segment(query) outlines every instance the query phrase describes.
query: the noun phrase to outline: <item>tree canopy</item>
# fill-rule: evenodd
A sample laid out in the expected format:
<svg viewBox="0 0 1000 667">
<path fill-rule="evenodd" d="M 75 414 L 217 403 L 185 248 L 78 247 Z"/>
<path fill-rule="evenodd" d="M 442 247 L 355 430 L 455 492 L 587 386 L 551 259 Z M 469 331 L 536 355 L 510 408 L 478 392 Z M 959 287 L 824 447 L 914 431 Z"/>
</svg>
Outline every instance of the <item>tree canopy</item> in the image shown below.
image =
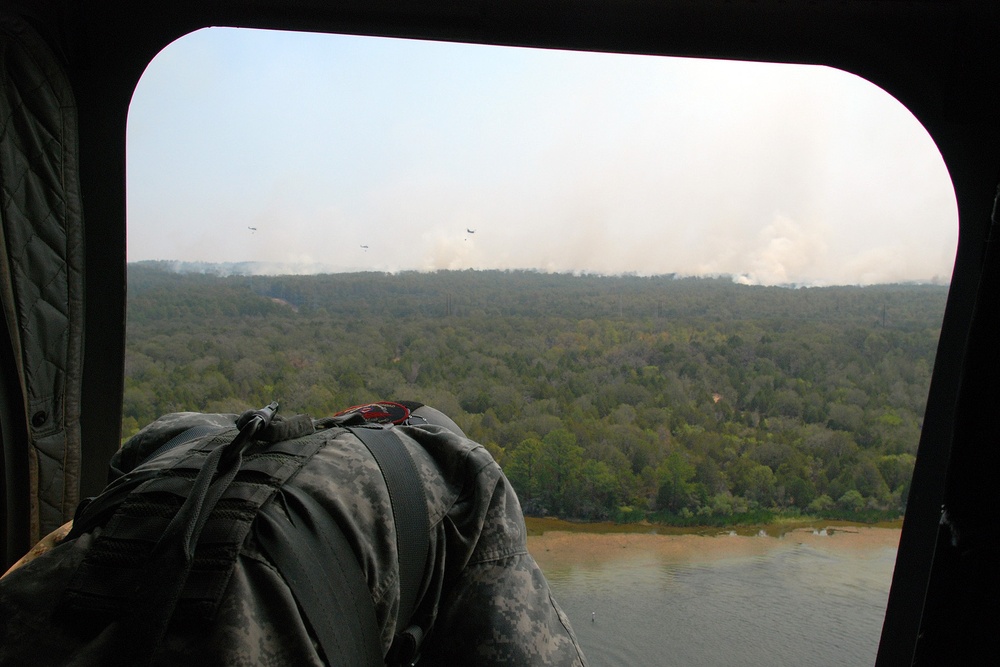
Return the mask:
<svg viewBox="0 0 1000 667">
<path fill-rule="evenodd" d="M 896 515 L 903 512 L 948 288 L 928 285 L 811 288 L 751 287 L 723 279 L 581 275 L 488 271 L 300 276 L 227 276 L 173 273 L 160 263 L 130 264 L 123 436 L 164 413 L 183 410 L 237 412 L 278 400 L 283 412 L 324 416 L 362 402 L 390 398 L 419 400 L 447 412 L 471 437 L 487 446 L 507 473 L 528 513 L 623 521 L 646 517 L 678 523 L 726 523 L 768 512 L 821 514 L 857 518 Z"/>
</svg>

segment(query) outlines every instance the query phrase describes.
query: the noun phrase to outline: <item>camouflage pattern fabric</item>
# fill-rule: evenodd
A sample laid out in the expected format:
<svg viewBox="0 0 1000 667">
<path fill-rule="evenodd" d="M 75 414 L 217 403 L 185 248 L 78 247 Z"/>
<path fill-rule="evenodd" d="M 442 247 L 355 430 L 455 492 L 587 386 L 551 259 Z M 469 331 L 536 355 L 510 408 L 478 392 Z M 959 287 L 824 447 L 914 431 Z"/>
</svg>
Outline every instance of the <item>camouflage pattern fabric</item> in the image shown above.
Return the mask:
<svg viewBox="0 0 1000 667">
<path fill-rule="evenodd" d="M 412 620 L 426 632 L 419 665 L 586 665 L 585 660 L 569 622 L 553 598 L 541 571 L 527 551 L 525 526 L 517 497 L 497 464 L 482 446 L 438 425 L 394 426 L 414 461 L 424 486 L 431 529 L 428 559 L 418 604 Z M 190 627 L 177 618 L 152 661 L 157 665 L 323 665 L 322 657 L 300 615 L 293 596 L 276 570 L 250 538 L 243 548 L 212 627 Z M 329 441 L 293 479 L 296 486 L 309 492 L 334 517 L 355 549 L 373 599 L 384 653 L 407 620 L 398 618 L 399 592 L 395 534 L 389 498 L 380 470 L 363 444 L 349 430 L 328 428 Z M 93 533 L 61 543 L 0 579 L 0 665 L 31 664 L 106 665 L 115 663 L 111 627 L 72 617 L 60 606 L 62 594 L 100 529 Z M 162 417 L 125 444 L 112 466 L 124 472 L 183 430 L 201 424 L 232 426 L 238 416 L 182 413 Z"/>
</svg>

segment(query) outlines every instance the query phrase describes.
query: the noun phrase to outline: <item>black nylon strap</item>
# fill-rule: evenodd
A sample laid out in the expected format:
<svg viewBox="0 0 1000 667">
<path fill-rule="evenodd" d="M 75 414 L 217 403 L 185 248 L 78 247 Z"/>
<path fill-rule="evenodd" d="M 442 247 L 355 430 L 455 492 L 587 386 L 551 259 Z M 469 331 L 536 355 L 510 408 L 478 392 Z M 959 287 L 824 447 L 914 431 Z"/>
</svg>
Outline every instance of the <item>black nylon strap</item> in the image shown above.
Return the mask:
<svg viewBox="0 0 1000 667">
<path fill-rule="evenodd" d="M 399 564 L 400 602 L 397 627 L 405 628 L 414 612 L 422 583 L 429 545 L 429 521 L 426 504 L 426 495 L 415 464 L 405 446 L 391 428 L 353 427 L 349 431 L 355 434 L 370 451 L 380 468 L 389 492 L 395 530 Z"/>
<path fill-rule="evenodd" d="M 262 508 L 254 525 L 258 544 L 277 567 L 291 590 L 323 651 L 327 664 L 366 667 L 383 665 L 380 636 L 374 605 L 364 574 L 348 541 L 335 521 L 314 499 L 291 484 L 286 484 L 279 493 L 288 513 L 287 518 L 281 511 L 276 498 Z"/>
</svg>

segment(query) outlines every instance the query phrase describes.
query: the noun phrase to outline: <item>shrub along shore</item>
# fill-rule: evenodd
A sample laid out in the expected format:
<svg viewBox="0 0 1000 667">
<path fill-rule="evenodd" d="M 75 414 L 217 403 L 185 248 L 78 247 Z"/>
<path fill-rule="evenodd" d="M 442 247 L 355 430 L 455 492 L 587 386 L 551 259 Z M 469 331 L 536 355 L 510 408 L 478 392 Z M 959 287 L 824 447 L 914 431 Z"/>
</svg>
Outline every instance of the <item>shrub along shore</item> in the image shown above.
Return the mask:
<svg viewBox="0 0 1000 667">
<path fill-rule="evenodd" d="M 745 524 L 726 526 L 679 526 L 646 522 L 628 523 L 570 521 L 553 517 L 532 517 L 525 517 L 526 528 L 529 536 L 539 536 L 549 533 L 662 535 L 689 535 L 714 536 L 733 533 L 745 536 L 758 536 L 762 534 L 772 537 L 780 537 L 788 533 L 805 530 L 825 531 L 829 534 L 837 532 L 847 532 L 871 528 L 898 530 L 902 528 L 902 518 L 872 523 L 838 520 L 827 520 L 820 517 L 804 517 L 759 524 Z"/>
</svg>

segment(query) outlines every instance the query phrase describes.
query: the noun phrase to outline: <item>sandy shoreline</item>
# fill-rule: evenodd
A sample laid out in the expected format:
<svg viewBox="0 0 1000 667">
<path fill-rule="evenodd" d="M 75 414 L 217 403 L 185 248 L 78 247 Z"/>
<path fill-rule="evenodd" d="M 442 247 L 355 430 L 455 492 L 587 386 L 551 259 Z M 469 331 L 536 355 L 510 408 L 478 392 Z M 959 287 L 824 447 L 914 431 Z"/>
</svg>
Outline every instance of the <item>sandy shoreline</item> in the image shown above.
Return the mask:
<svg viewBox="0 0 1000 667">
<path fill-rule="evenodd" d="M 863 556 L 867 552 L 874 553 L 898 546 L 901 529 L 860 526 L 845 526 L 831 529 L 819 528 L 798 528 L 790 530 L 778 537 L 725 533 L 718 535 L 665 535 L 645 533 L 599 533 L 552 531 L 527 537 L 529 551 L 544 570 L 547 565 L 595 565 L 614 560 L 655 557 L 672 562 L 759 556 L 776 549 L 792 548 L 803 544 L 817 549 L 850 552 Z"/>
</svg>

